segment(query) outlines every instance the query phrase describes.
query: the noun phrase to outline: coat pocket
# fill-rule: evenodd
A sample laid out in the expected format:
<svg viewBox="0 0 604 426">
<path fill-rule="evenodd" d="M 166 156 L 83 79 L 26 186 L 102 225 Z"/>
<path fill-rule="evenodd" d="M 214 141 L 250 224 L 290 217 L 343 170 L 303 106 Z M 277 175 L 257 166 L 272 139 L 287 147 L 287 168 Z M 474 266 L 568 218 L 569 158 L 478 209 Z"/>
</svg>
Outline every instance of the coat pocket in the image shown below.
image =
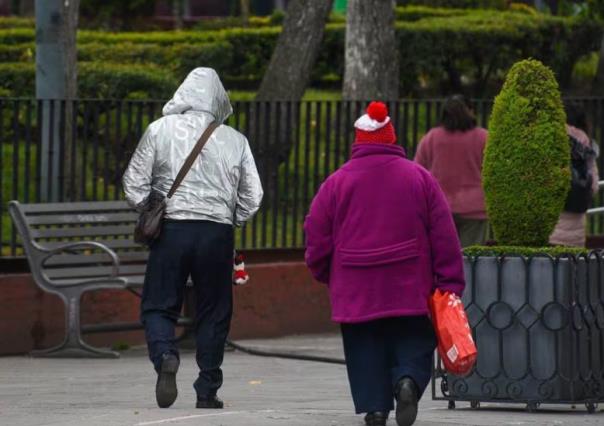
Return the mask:
<svg viewBox="0 0 604 426">
<path fill-rule="evenodd" d="M 417 257 L 419 254 L 417 238 L 397 244 L 373 249 L 340 249 L 340 256 L 342 265 L 350 267 L 367 267 L 391 264 Z"/>
</svg>

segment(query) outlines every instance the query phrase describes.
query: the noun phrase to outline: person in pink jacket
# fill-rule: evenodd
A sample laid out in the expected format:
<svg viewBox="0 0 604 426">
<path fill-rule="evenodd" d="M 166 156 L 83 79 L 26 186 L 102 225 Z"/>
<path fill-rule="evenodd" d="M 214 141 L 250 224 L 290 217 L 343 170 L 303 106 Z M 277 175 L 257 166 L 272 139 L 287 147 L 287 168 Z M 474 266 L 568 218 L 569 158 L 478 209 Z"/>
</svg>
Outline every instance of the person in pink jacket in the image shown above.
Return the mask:
<svg viewBox="0 0 604 426">
<path fill-rule="evenodd" d="M 433 174 L 442 187 L 452 211 L 457 230 L 463 247 L 484 243 L 487 232 L 487 216 L 481 175 L 484 151 L 487 139 L 487 130 L 477 127 L 475 116 L 470 102 L 460 94 L 447 99 L 443 105 L 441 125 L 430 130 L 421 140 L 414 160 Z"/>
<path fill-rule="evenodd" d="M 341 325 L 348 374 L 356 413 L 366 413 L 366 425 L 384 426 L 396 400 L 396 419 L 400 426 L 414 424 L 418 401 L 430 380 L 432 354 L 436 345 L 435 335 L 429 316 L 428 299 L 436 288 L 461 295 L 465 285 L 461 249 L 450 210 L 444 195 L 435 178 L 421 166 L 407 159 L 404 150 L 395 144 L 396 136 L 384 103 L 371 103 L 367 112 L 355 122 L 356 137 L 350 160 L 323 183 L 315 197 L 305 221 L 306 245 L 306 262 L 315 279 L 328 285 L 332 310 L 332 319 Z"/>
</svg>

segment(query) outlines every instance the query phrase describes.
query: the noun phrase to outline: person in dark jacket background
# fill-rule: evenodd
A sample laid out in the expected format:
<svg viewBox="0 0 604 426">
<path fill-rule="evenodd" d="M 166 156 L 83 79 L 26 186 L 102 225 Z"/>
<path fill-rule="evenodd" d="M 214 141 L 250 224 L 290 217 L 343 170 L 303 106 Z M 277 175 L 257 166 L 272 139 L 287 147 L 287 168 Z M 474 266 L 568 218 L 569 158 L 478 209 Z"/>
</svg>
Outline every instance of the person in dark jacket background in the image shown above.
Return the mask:
<svg viewBox="0 0 604 426">
<path fill-rule="evenodd" d="M 587 198 L 592 198 L 599 192 L 599 173 L 596 160 L 599 154 L 599 146 L 588 136 L 591 132 L 591 124 L 583 106 L 575 101 L 567 101 L 564 106 L 567 117 L 566 131 L 571 143 L 571 156 L 581 155 L 587 176 L 575 176 L 575 179 L 587 179 L 583 184 L 583 191 L 587 192 Z M 575 189 L 571 178 L 571 190 L 564 209 L 561 213 L 559 220 L 549 239 L 550 244 L 563 246 L 586 247 L 586 223 L 587 217 L 586 212 L 591 202 L 587 202 L 581 206 L 574 206 L 572 201 L 577 194 L 572 194 Z M 578 170 L 574 170 L 575 175 Z"/>
<path fill-rule="evenodd" d="M 435 288 L 461 295 L 465 286 L 461 250 L 452 216 L 444 195 L 435 178 L 422 167 L 407 159 L 404 150 L 395 144 L 396 138 L 385 104 L 371 103 L 366 114 L 355 122 L 356 137 L 350 161 L 326 179 L 315 196 L 305 222 L 306 242 L 306 262 L 315 279 L 328 285 L 332 310 L 332 319 L 341 325 L 348 374 L 356 413 L 366 413 L 365 420 L 368 426 L 384 426 L 396 398 L 396 419 L 399 426 L 412 425 L 417 417 L 418 401 L 430 380 L 431 362 L 436 343 L 435 335 L 428 313 L 428 299 Z"/>
</svg>

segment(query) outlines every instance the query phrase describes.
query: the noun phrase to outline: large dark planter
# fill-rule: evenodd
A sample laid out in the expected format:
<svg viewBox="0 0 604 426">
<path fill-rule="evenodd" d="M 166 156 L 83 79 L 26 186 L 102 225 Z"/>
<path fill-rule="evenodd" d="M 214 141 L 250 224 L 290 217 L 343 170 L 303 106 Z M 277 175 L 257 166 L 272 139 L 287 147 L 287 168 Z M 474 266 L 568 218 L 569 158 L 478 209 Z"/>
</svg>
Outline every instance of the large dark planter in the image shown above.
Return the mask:
<svg viewBox="0 0 604 426">
<path fill-rule="evenodd" d="M 589 255 L 576 257 L 564 256 L 555 258 L 543 256 L 465 257 L 466 288 L 463 299 L 479 352 L 476 366 L 470 375 L 464 378 L 448 375 L 437 365 L 434 376 L 442 378 L 441 387 L 442 397 L 436 397 L 436 386 L 433 387 L 433 398 L 450 400 L 450 408 L 454 408 L 454 401 L 471 401 L 473 407 L 477 407 L 480 401 L 525 403 L 531 412 L 542 403 L 585 404 L 590 412 L 594 412 L 596 403 L 604 400 L 604 262 L 601 254 L 594 252 Z"/>
</svg>

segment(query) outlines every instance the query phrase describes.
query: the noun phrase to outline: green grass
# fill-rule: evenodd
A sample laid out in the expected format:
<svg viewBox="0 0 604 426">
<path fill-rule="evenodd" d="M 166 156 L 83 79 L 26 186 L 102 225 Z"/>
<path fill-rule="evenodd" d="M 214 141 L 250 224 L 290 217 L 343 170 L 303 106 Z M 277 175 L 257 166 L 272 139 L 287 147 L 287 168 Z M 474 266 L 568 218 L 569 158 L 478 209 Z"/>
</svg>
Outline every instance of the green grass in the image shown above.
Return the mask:
<svg viewBox="0 0 604 426">
<path fill-rule="evenodd" d="M 311 101 L 322 100 L 326 101 L 335 100 L 341 100 L 342 98 L 341 91 L 331 90 L 327 90 L 310 89 L 306 90 L 302 100 L 307 101 Z M 254 100 L 257 93 L 256 91 L 251 91 L 233 90 L 228 92 L 230 98 L 232 102 L 243 101 L 250 101 Z"/>
</svg>

